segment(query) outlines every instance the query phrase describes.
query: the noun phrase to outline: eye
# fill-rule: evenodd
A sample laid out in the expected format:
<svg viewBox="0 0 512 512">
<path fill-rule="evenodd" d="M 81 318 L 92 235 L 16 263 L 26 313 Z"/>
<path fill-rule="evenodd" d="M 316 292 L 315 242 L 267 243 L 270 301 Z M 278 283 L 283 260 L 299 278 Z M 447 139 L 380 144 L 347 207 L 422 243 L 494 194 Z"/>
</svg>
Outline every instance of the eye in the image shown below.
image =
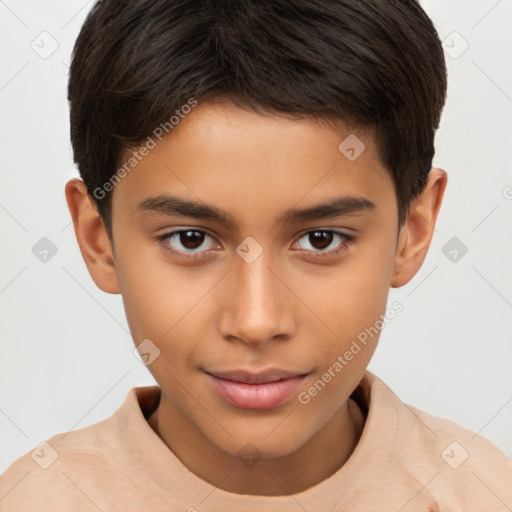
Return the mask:
<svg viewBox="0 0 512 512">
<path fill-rule="evenodd" d="M 178 257 L 191 260 L 206 256 L 209 251 L 219 247 L 214 238 L 203 230 L 193 228 L 175 230 L 158 237 L 159 243 L 167 250 L 171 252 Z M 353 236 L 333 230 L 323 230 L 318 230 L 310 231 L 301 236 L 293 245 L 297 245 L 298 249 L 307 253 L 308 257 L 316 259 L 323 258 L 331 258 L 336 256 L 343 252 L 348 251 L 350 245 L 354 240 Z"/>
<path fill-rule="evenodd" d="M 315 230 L 306 233 L 300 237 L 294 245 L 297 244 L 300 250 L 303 250 L 313 254 L 310 255 L 315 258 L 328 257 L 336 256 L 337 255 L 348 250 L 351 242 L 353 242 L 354 238 L 353 236 L 340 232 L 332 230 Z"/>
<path fill-rule="evenodd" d="M 218 246 L 218 245 L 210 235 L 203 231 L 196 229 L 189 228 L 189 229 L 176 230 L 159 237 L 160 242 L 164 247 L 180 256 L 187 257 L 197 257 L 196 254 L 205 252 Z"/>
</svg>

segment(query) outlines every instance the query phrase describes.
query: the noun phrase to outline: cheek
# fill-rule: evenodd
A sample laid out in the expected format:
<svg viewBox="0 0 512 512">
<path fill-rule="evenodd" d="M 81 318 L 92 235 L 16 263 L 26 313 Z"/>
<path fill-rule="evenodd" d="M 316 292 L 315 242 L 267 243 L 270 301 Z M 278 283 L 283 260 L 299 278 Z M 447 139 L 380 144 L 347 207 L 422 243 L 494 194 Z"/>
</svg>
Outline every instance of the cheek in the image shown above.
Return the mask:
<svg viewBox="0 0 512 512">
<path fill-rule="evenodd" d="M 127 252 L 123 253 L 123 261 L 118 262 L 122 269 L 121 292 L 127 319 L 136 346 L 146 339 L 150 339 L 160 350 L 162 357 L 151 366 L 152 371 L 164 361 L 167 368 L 174 368 L 177 362 L 189 362 L 197 356 L 195 347 L 206 336 L 205 329 L 210 323 L 204 320 L 211 313 L 207 309 L 211 297 L 207 292 L 214 293 L 218 277 L 209 273 L 195 273 L 188 268 L 173 264 L 155 249 L 144 249 L 134 254 Z"/>
<path fill-rule="evenodd" d="M 354 386 L 371 359 L 381 332 L 388 297 L 389 285 L 395 252 L 384 235 L 381 240 L 372 239 L 371 243 L 362 244 L 336 269 L 332 269 L 325 273 L 323 277 L 316 276 L 302 277 L 304 284 L 310 284 L 302 290 L 321 322 L 316 321 L 321 327 L 322 349 L 317 352 L 320 378 L 326 371 L 331 371 L 317 386 L 321 388 L 323 382 L 328 381 L 320 401 L 329 400 L 332 392 L 339 396 Z"/>
<path fill-rule="evenodd" d="M 122 297 L 130 329 L 136 342 L 140 339 L 153 337 L 157 339 L 165 338 L 190 307 L 189 303 L 194 299 L 194 289 L 193 284 L 186 280 L 184 273 L 179 271 L 179 267 L 173 266 L 153 246 L 136 251 L 124 249 L 122 261 L 117 263 L 121 268 L 122 279 L 120 281 Z"/>
<path fill-rule="evenodd" d="M 301 282 L 301 295 L 306 298 L 305 302 L 309 305 L 318 318 L 318 323 L 325 336 L 347 341 L 358 335 L 361 331 L 375 323 L 385 311 L 388 297 L 390 277 L 389 270 L 392 266 L 392 256 L 383 252 L 377 252 L 367 251 L 347 260 L 337 268 L 330 269 L 322 274 L 308 275 L 303 273 L 299 278 Z"/>
</svg>

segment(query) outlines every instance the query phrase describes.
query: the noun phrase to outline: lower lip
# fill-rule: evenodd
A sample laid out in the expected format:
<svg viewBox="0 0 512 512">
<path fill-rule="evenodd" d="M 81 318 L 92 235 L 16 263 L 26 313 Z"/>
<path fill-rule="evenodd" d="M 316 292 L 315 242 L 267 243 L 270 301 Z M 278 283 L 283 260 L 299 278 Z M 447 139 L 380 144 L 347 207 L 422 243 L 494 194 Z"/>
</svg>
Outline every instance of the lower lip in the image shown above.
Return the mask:
<svg viewBox="0 0 512 512">
<path fill-rule="evenodd" d="M 209 374 L 207 374 L 218 392 L 231 404 L 237 407 L 249 409 L 270 409 L 279 406 L 295 392 L 304 380 L 306 376 L 299 376 L 263 384 L 252 384 L 237 382 L 219 378 Z"/>
</svg>

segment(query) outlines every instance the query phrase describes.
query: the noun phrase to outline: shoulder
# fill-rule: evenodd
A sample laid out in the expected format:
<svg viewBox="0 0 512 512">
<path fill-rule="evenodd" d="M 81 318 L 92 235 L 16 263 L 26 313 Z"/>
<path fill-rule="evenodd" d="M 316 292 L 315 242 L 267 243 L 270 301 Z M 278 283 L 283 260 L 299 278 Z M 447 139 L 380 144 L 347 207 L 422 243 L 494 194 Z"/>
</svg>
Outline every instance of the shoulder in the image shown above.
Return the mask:
<svg viewBox="0 0 512 512">
<path fill-rule="evenodd" d="M 0 478 L 0 508 L 2 512 L 25 510 L 52 510 L 99 510 L 94 498 L 87 490 L 95 488 L 97 481 L 109 477 L 112 467 L 117 442 L 114 434 L 112 417 L 95 424 L 75 431 L 57 434 L 25 454 L 12 463 Z"/>
<path fill-rule="evenodd" d="M 462 426 L 451 420 L 430 414 L 411 405 L 404 403 L 404 415 L 410 416 L 405 423 L 411 430 L 411 435 L 426 448 L 424 456 L 428 456 L 430 460 L 438 462 L 442 461 L 445 465 L 453 470 L 461 468 L 465 470 L 475 471 L 491 467 L 508 479 L 512 477 L 512 463 L 499 448 L 485 437 Z M 441 448 L 440 453 L 429 449 L 434 447 Z"/>
<path fill-rule="evenodd" d="M 435 416 L 403 402 L 381 381 L 377 379 L 378 396 L 387 409 L 394 409 L 395 425 L 395 452 L 390 458 L 397 474 L 401 473 L 405 478 L 425 486 L 424 492 L 430 492 L 442 511 L 446 507 L 451 510 L 505 510 L 512 507 L 512 463 L 498 447 L 481 435 L 471 431 L 448 419 Z"/>
<path fill-rule="evenodd" d="M 438 471 L 432 484 L 440 496 L 444 496 L 455 503 L 459 503 L 464 511 L 483 507 L 487 510 L 502 510 L 505 503 L 507 508 L 512 507 L 512 463 L 498 447 L 481 435 L 463 427 L 450 420 L 437 417 L 413 407 L 408 406 L 417 419 L 418 440 L 424 440 L 426 446 L 436 447 L 432 450 L 426 449 L 422 450 L 422 455 Z M 436 438 L 427 443 L 429 429 Z"/>
<path fill-rule="evenodd" d="M 118 509 L 122 501 L 124 511 L 144 509 L 136 498 L 144 499 L 147 495 L 144 486 L 148 479 L 142 481 L 140 477 L 146 468 L 140 464 L 151 464 L 151 454 L 146 453 L 148 446 L 153 445 L 153 452 L 159 452 L 164 445 L 147 423 L 145 416 L 158 404 L 160 393 L 158 386 L 132 387 L 121 405 L 109 418 L 81 429 L 55 435 L 15 461 L 0 478 L 0 512 L 21 511 L 82 512 Z M 144 455 L 134 462 L 130 457 L 134 443 Z"/>
</svg>

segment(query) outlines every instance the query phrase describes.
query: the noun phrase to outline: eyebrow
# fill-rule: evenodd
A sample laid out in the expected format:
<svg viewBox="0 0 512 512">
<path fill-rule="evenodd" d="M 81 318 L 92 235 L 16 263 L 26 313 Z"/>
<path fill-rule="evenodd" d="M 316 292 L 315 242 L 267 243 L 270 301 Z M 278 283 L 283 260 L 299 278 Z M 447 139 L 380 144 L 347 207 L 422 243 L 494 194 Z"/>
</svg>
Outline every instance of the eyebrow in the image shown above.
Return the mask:
<svg viewBox="0 0 512 512">
<path fill-rule="evenodd" d="M 136 208 L 137 213 L 157 212 L 170 216 L 180 216 L 197 219 L 205 219 L 217 221 L 231 228 L 235 227 L 236 223 L 233 217 L 223 210 L 203 202 L 198 202 L 186 199 L 170 194 L 161 194 L 157 196 L 149 197 L 139 202 Z M 377 209 L 376 205 L 369 199 L 361 196 L 343 196 L 333 198 L 319 204 L 302 208 L 293 208 L 288 210 L 275 219 L 275 223 L 288 223 L 329 218 L 358 213 L 371 213 Z"/>
</svg>

